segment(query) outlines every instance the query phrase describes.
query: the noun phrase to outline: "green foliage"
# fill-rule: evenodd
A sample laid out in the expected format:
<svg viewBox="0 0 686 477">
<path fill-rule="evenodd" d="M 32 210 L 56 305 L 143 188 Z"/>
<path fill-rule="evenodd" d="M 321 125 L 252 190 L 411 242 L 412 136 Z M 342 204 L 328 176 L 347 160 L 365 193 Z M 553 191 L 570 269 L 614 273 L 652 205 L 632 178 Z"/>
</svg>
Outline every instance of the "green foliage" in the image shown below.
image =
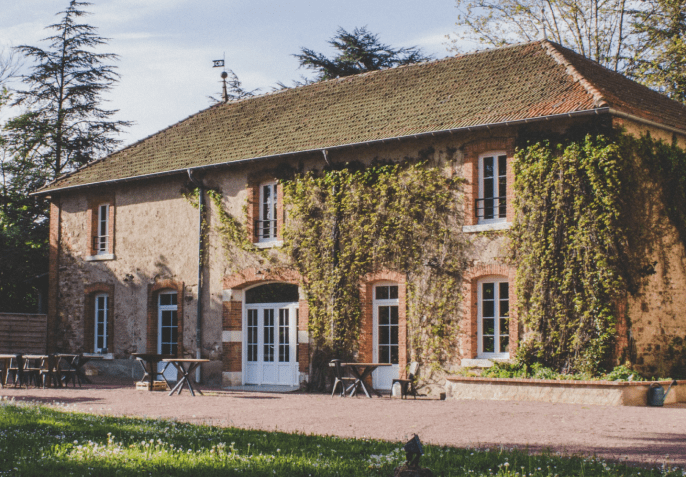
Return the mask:
<svg viewBox="0 0 686 477">
<path fill-rule="evenodd" d="M 342 28 L 338 29 L 336 34 L 328 43 L 338 51 L 338 55 L 332 58 L 327 58 L 324 54 L 315 52 L 307 48 L 302 48 L 300 54 L 292 55 L 299 60 L 301 67 L 313 70 L 317 73 L 316 81 L 320 81 L 358 74 L 370 71 L 385 69 L 430 60 L 431 56 L 425 56 L 419 47 L 393 48 L 380 42 L 378 36 L 368 31 L 365 26 L 349 32 Z"/>
<path fill-rule="evenodd" d="M 640 3 L 640 8 L 635 13 L 633 24 L 636 34 L 638 47 L 632 62 L 632 67 L 629 73 L 634 78 L 675 100 L 686 104 L 686 14 L 686 0 L 647 0 Z"/>
<path fill-rule="evenodd" d="M 27 112 L 9 121 L 7 127 L 14 147 L 25 157 L 31 157 L 32 162 L 46 174 L 48 179 L 52 179 L 102 155 L 111 152 L 121 141 L 112 137 L 131 123 L 109 119 L 117 112 L 100 108 L 101 95 L 109 91 L 118 78 L 114 67 L 105 63 L 118 58 L 113 54 L 93 52 L 107 41 L 96 34 L 96 27 L 78 22 L 87 13 L 79 8 L 90 4 L 71 0 L 67 9 L 61 13 L 60 22 L 46 27 L 55 33 L 45 39 L 50 43 L 47 49 L 26 45 L 17 46 L 16 51 L 34 63 L 30 74 L 21 78 L 28 89 L 17 91 L 13 105 L 29 108 Z"/>
<path fill-rule="evenodd" d="M 593 380 L 616 381 L 645 381 L 645 379 L 637 372 L 624 365 L 617 366 L 609 373 L 604 375 L 596 376 L 586 373 L 573 373 L 563 374 L 544 366 L 540 363 L 535 363 L 528 365 L 520 361 L 514 363 L 498 362 L 494 362 L 493 366 L 482 371 L 480 376 L 494 378 L 525 378 L 559 380 L 573 380 L 580 381 Z"/>
<path fill-rule="evenodd" d="M 239 475 L 262 476 L 387 476 L 406 459 L 400 442 L 283 433 L 189 424 L 174 421 L 91 415 L 23 404 L 16 405 L 0 402 L 0 472 L 9 475 L 33 476 L 96 475 L 104 477 L 123 475 L 165 476 L 228 476 Z M 424 444 L 424 455 L 419 464 L 432 470 L 435 475 L 484 477 L 488 476 L 509 477 L 524 475 L 532 477 L 574 477 L 578 476 L 625 477 L 675 477 L 683 475 L 681 469 L 632 467 L 624 463 L 608 462 L 592 457 L 567 457 L 545 450 L 539 454 L 531 454 L 525 450 L 495 448 L 487 449 L 450 447 Z"/>
<path fill-rule="evenodd" d="M 611 348 L 616 331 L 617 314 L 616 305 L 631 286 L 633 277 L 629 252 L 631 239 L 627 224 L 624 197 L 631 196 L 627 174 L 631 169 L 630 156 L 622 153 L 622 145 L 601 136 L 595 137 L 587 136 L 585 140 L 553 147 L 547 143 L 534 144 L 517 153 L 515 164 L 515 219 L 511 233 L 511 258 L 517 267 L 518 318 L 530 331 L 527 339 L 520 344 L 518 355 L 525 363 L 537 362 L 567 374 L 576 371 L 593 374 L 609 364 Z"/>
<path fill-rule="evenodd" d="M 462 180 L 445 176 L 438 167 L 431 167 L 419 162 L 402 164 L 382 165 L 361 169 L 346 167 L 317 174 L 313 172 L 302 174 L 284 184 L 284 195 L 289 217 L 284 234 L 285 248 L 293 263 L 302 276 L 309 306 L 309 323 L 311 336 L 319 346 L 331 348 L 337 355 L 350 355 L 357 347 L 360 328 L 360 284 L 363 277 L 370 272 L 387 269 L 406 272 L 408 285 L 408 324 L 411 346 L 419 359 L 426 361 L 437 360 L 454 351 L 458 306 L 460 302 L 459 285 L 466 263 L 464 253 L 466 242 L 461 233 L 462 216 L 459 191 Z"/>
</svg>

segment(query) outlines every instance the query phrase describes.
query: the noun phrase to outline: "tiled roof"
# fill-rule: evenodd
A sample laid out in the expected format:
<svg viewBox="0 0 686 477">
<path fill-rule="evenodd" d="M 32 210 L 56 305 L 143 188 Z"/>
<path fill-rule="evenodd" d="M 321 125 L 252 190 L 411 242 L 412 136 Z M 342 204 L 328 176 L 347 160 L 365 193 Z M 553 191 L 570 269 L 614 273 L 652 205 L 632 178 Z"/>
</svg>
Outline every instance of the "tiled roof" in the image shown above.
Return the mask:
<svg viewBox="0 0 686 477">
<path fill-rule="evenodd" d="M 610 107 L 679 129 L 686 129 L 686 107 L 604 68 L 554 43 L 539 41 L 317 83 L 230 103 L 215 105 L 136 143 L 58 179 L 39 192 L 132 178 L 189 168 L 278 155 L 432 132 Z"/>
</svg>

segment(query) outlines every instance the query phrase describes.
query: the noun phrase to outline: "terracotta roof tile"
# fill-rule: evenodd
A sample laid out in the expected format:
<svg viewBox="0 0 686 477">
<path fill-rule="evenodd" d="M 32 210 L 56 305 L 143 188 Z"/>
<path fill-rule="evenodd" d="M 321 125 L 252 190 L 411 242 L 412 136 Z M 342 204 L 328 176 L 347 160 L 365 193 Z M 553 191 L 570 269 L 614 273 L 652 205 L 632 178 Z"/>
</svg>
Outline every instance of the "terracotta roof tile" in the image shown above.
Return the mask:
<svg viewBox="0 0 686 477">
<path fill-rule="evenodd" d="M 215 105 L 157 133 L 59 179 L 39 192 L 46 193 L 53 190 L 197 167 L 424 133 L 588 110 L 608 106 L 677 128 L 686 128 L 686 107 L 604 68 L 556 44 L 540 41 L 327 81 L 230 103 Z"/>
</svg>

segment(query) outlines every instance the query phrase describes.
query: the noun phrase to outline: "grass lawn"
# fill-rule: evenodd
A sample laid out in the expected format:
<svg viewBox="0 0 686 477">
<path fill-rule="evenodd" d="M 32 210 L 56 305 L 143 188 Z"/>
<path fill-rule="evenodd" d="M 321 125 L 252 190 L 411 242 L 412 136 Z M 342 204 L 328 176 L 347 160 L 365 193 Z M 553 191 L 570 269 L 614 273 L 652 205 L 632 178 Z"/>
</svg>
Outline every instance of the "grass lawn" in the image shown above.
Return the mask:
<svg viewBox="0 0 686 477">
<path fill-rule="evenodd" d="M 21 404 L 0 399 L 0 475 L 25 476 L 188 476 L 238 475 L 261 476 L 390 476 L 394 467 L 405 461 L 400 443 L 213 427 L 189 424 L 166 420 L 124 418 L 71 412 L 63 408 Z M 431 469 L 436 476 L 534 476 L 538 477 L 589 476 L 686 476 L 684 470 L 667 468 L 650 470 L 586 458 L 557 456 L 552 453 L 530 455 L 524 451 L 496 449 L 482 450 L 441 447 L 426 445 L 422 465 Z"/>
</svg>

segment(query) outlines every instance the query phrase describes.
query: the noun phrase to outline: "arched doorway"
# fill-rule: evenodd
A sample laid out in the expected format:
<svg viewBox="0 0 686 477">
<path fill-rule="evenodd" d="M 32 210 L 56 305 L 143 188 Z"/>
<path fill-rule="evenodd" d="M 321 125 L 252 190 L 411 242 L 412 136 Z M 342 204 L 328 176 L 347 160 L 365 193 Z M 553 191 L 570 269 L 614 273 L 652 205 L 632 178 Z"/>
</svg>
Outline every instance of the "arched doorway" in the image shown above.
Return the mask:
<svg viewBox="0 0 686 477">
<path fill-rule="evenodd" d="M 297 386 L 299 382 L 299 372 L 297 358 L 298 301 L 298 286 L 284 283 L 271 283 L 254 287 L 245 291 L 243 322 L 243 383 L 248 384 L 263 384 Z"/>
</svg>

